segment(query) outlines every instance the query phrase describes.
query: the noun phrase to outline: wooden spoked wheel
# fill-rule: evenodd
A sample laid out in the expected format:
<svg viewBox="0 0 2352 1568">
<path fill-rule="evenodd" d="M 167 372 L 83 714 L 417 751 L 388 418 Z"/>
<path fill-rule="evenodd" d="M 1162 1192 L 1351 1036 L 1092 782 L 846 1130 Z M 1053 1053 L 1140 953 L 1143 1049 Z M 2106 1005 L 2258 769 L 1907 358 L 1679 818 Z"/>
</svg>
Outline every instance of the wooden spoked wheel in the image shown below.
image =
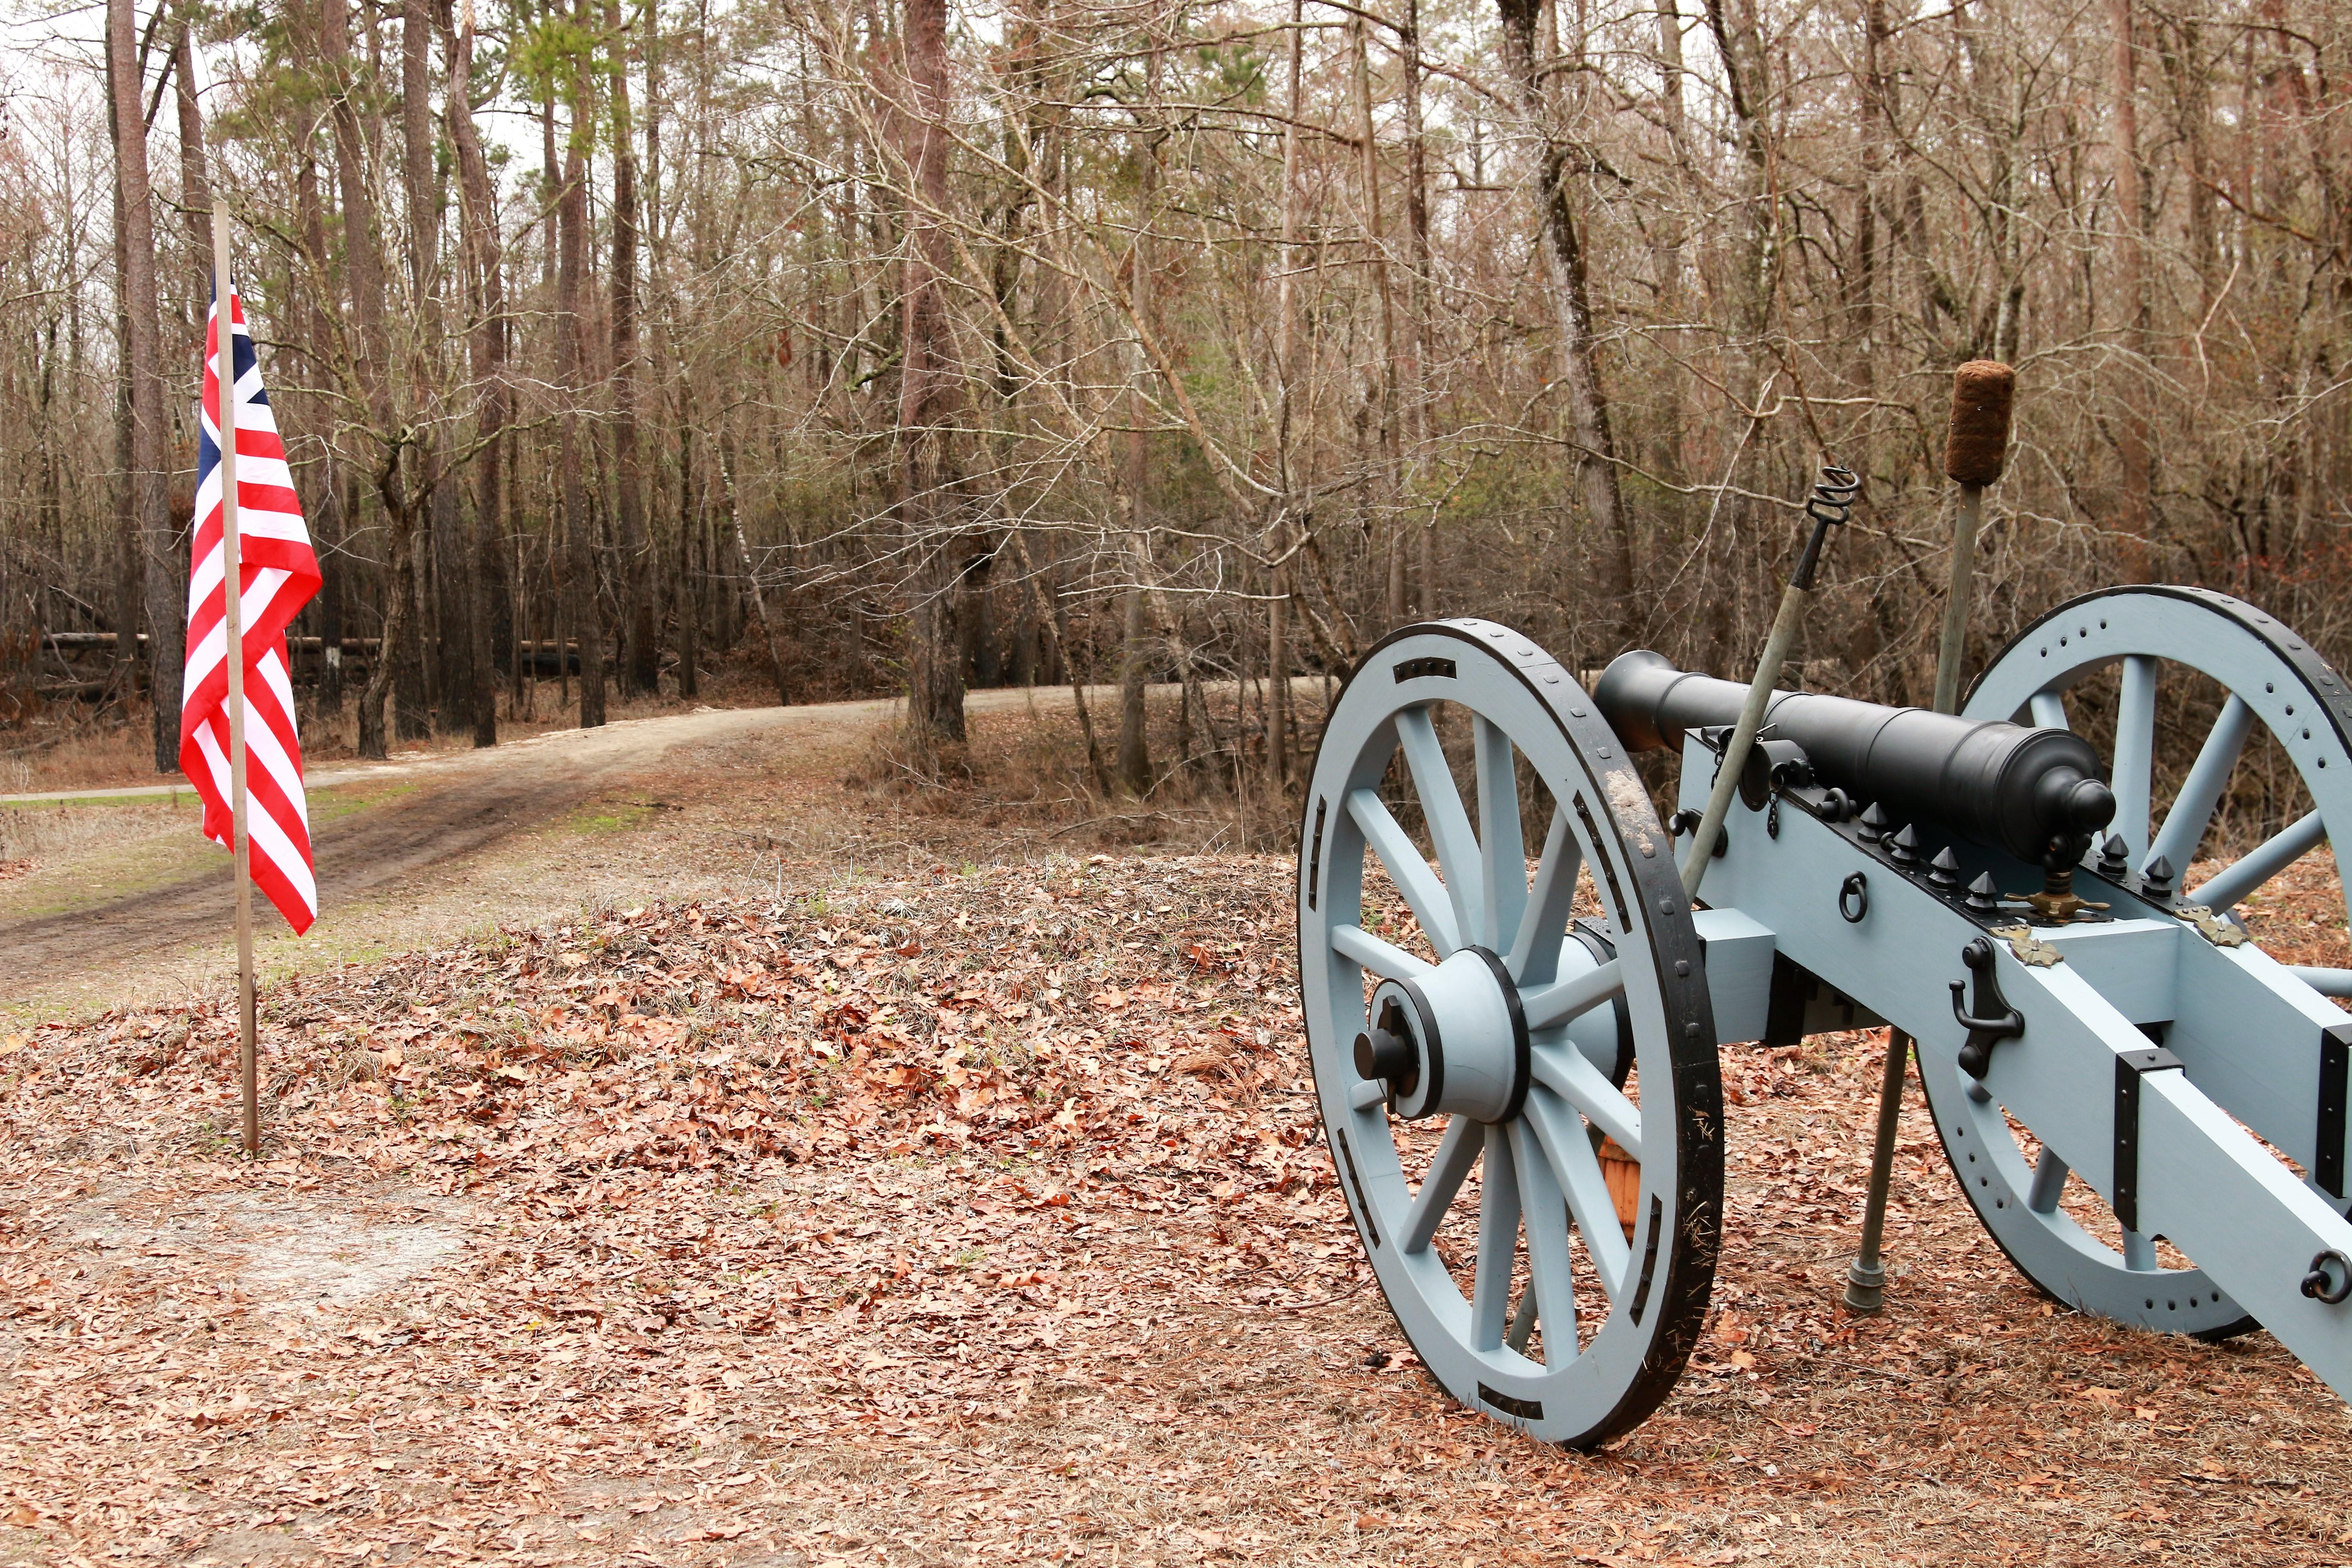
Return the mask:
<svg viewBox="0 0 2352 1568">
<path fill-rule="evenodd" d="M 1546 1439 L 1590 1447 L 1639 1421 L 1671 1390 L 1700 1331 L 1712 1280 L 1722 1204 L 1721 1090 L 1700 950 L 1665 832 L 1622 748 L 1570 673 L 1524 637 L 1490 623 L 1462 620 L 1408 627 L 1376 647 L 1348 681 L 1327 723 L 1305 804 L 1297 888 L 1302 998 L 1320 1111 L 1339 1181 L 1388 1303 L 1423 1364 L 1460 1402 Z"/>
<path fill-rule="evenodd" d="M 2172 587 L 2121 587 L 2074 599 L 2026 628 L 1981 676 L 1962 708 L 1965 716 L 2088 730 L 2102 726 L 2077 689 L 2094 673 L 2120 665 L 2113 714 L 2116 823 L 2133 875 L 2165 862 L 2176 887 L 2197 858 L 2255 725 L 2267 729 L 2297 773 L 2314 808 L 2182 895 L 2226 918 L 2238 902 L 2329 837 L 2331 826 L 2352 826 L 2352 690 L 2302 637 L 2252 605 L 2216 592 Z M 2118 1231 L 2114 1243 L 2084 1227 L 2061 1205 L 2070 1171 L 2056 1151 L 2040 1148 L 2030 1161 L 2001 1106 L 1957 1066 L 1956 1051 L 1920 1045 L 1920 1074 L 1950 1163 L 1981 1221 L 2018 1268 L 2047 1294 L 2084 1310 L 2147 1327 L 2221 1339 L 2256 1325 L 2200 1268 L 2166 1267 L 2153 1237 Z M 2225 695 L 2216 721 L 2195 750 L 2169 755 L 2156 724 L 2161 685 L 2191 672 L 2216 683 Z M 2328 994 L 2352 994 L 2352 971 L 2308 969 L 2296 972 Z M 2159 815 L 2151 803 L 2168 796 L 2172 804 Z"/>
</svg>

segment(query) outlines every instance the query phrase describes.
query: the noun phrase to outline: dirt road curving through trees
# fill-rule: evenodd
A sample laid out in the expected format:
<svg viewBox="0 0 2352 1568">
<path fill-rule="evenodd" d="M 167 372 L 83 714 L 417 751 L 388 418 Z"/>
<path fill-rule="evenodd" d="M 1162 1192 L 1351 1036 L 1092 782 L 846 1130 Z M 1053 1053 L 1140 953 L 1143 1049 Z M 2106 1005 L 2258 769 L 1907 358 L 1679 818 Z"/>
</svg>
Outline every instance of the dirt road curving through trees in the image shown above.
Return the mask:
<svg viewBox="0 0 2352 1568">
<path fill-rule="evenodd" d="M 589 902 L 741 887 L 781 843 L 802 843 L 813 829 L 810 809 L 899 704 L 874 700 L 795 707 L 704 710 L 546 733 L 491 749 L 320 770 L 310 781 L 322 918 L 299 940 L 263 904 L 263 964 L 283 968 L 372 955 L 492 921 L 540 918 Z M 46 829 L 55 850 L 11 862 L 6 833 L 0 843 L 0 1012 L 27 1018 L 217 982 L 226 969 L 233 898 L 224 856 L 194 833 L 193 795 L 184 785 L 0 798 L 0 818 L 37 836 Z M 971 693 L 971 710 L 1067 710 L 1068 691 L 1014 689 Z M 58 813 L 78 818 L 73 832 L 55 831 Z"/>
</svg>

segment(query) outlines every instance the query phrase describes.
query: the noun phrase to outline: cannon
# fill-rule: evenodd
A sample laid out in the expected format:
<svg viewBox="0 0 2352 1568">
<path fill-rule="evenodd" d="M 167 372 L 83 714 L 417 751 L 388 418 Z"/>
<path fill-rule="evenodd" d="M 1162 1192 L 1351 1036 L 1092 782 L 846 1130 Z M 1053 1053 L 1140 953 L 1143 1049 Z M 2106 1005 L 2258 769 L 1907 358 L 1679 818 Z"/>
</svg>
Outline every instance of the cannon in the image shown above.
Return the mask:
<svg viewBox="0 0 2352 1568">
<path fill-rule="evenodd" d="M 1304 799 L 1297 886 L 1305 1030 L 1335 1177 L 1395 1319 L 1431 1374 L 1461 1403 L 1547 1440 L 1592 1447 L 1643 1418 L 1672 1389 L 1703 1326 L 1721 1235 L 1725 1141 L 1719 1048 L 1885 1022 L 1915 1041 L 1920 1081 L 1952 1170 L 1979 1217 L 2019 1270 L 2056 1301 L 2144 1328 L 2217 1339 L 2263 1326 L 2339 1394 L 2352 1393 L 2352 1226 L 2346 1219 L 2352 972 L 2280 963 L 2235 911 L 2247 897 L 2352 818 L 2352 686 L 2302 637 L 2249 604 L 2202 589 L 2153 586 L 2099 591 L 2052 609 L 1994 658 L 1951 715 L 1801 692 L 1771 693 L 1715 835 L 1684 834 L 1713 795 L 1748 689 L 1628 652 L 1592 684 L 1507 626 L 1467 618 L 1406 626 L 1366 655 L 1334 702 Z M 2241 758 L 2260 730 L 2266 766 L 2289 763 L 2309 808 L 2210 875 L 2192 879 Z M 2220 698 L 2217 717 L 2193 749 L 2159 744 L 2158 693 L 2173 679 Z M 1679 752 L 1678 810 L 1663 821 L 1633 754 Z M 1678 861 L 1712 836 L 1696 899 Z"/>
</svg>

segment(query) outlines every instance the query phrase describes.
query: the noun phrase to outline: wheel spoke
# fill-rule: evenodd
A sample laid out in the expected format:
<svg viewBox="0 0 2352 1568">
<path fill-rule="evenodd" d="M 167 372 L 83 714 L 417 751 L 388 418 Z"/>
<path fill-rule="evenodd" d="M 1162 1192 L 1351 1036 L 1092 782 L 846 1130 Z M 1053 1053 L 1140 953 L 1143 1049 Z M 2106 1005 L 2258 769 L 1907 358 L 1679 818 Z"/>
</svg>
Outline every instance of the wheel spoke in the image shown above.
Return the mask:
<svg viewBox="0 0 2352 1568">
<path fill-rule="evenodd" d="M 1484 1127 L 1484 1163 L 1472 1305 L 1472 1344 L 1475 1351 L 1499 1351 L 1507 1326 L 1519 1227 L 1519 1191 L 1509 1140 L 1501 1126 Z"/>
<path fill-rule="evenodd" d="M 1334 951 L 1382 978 L 1401 981 L 1417 979 L 1433 972 L 1434 967 L 1420 958 L 1365 931 L 1360 924 L 1345 923 L 1333 927 L 1329 937 Z"/>
<path fill-rule="evenodd" d="M 1574 1354 L 1577 1335 L 1567 1202 L 1539 1137 L 1531 1134 L 1524 1119 L 1510 1128 L 1511 1146 L 1518 1180 L 1521 1213 L 1526 1233 L 1529 1269 L 1529 1296 L 1535 1302 L 1545 1331 L 1546 1364 L 1556 1367 Z M 1514 1320 L 1515 1349 L 1523 1348 L 1528 1335 Z"/>
<path fill-rule="evenodd" d="M 1458 945 L 1480 940 L 1478 920 L 1484 900 L 1480 888 L 1478 843 L 1426 708 L 1411 708 L 1398 713 L 1393 722 L 1414 784 L 1460 936 Z"/>
<path fill-rule="evenodd" d="M 1533 1126 L 1552 1173 L 1581 1232 L 1601 1285 L 1612 1304 L 1619 1300 L 1626 1282 L 1632 1255 L 1591 1137 L 1572 1110 L 1540 1089 L 1531 1089 L 1524 1118 Z"/>
<path fill-rule="evenodd" d="M 1640 1109 L 1625 1097 L 1572 1042 L 1538 1047 L 1531 1053 L 1532 1077 L 1611 1137 L 1637 1162 L 1642 1158 L 1642 1120 Z"/>
<path fill-rule="evenodd" d="M 1516 983 L 1525 986 L 1547 984 L 1556 977 L 1559 953 L 1565 937 L 1581 861 L 1580 848 L 1570 826 L 1567 811 L 1556 807 L 1538 862 L 1528 903 L 1505 965 Z"/>
<path fill-rule="evenodd" d="M 1449 894 L 1385 805 L 1370 789 L 1361 787 L 1349 794 L 1347 809 L 1442 958 L 1464 945 Z"/>
<path fill-rule="evenodd" d="M 2068 730 L 2072 727 L 2065 711 L 2063 695 L 2055 689 L 2036 693 L 2029 701 L 2029 712 L 2034 725 L 2047 729 Z"/>
<path fill-rule="evenodd" d="M 2147 853 L 2158 661 L 2147 655 L 2132 655 L 2124 659 L 2111 784 L 2116 803 L 2113 831 L 2124 837 L 2135 863 L 2141 863 Z"/>
<path fill-rule="evenodd" d="M 2281 831 L 2189 894 L 2189 900 L 2210 906 L 2218 915 L 2228 910 L 2327 837 L 2326 826 L 2315 809 Z"/>
<path fill-rule="evenodd" d="M 1511 1350 L 1523 1352 L 1537 1321 L 1537 1291 L 1531 1287 L 1522 1292 L 1505 1336 L 1505 1344 Z"/>
<path fill-rule="evenodd" d="M 2028 1199 L 2028 1207 L 2032 1212 L 2046 1215 L 2055 1211 L 2069 1173 L 2068 1164 L 2046 1145 L 2041 1152 L 2035 1166 Z"/>
<path fill-rule="evenodd" d="M 1480 715 L 1474 726 L 1481 857 L 1480 879 L 1483 899 L 1479 924 L 1483 943 L 1496 952 L 1508 951 L 1514 944 L 1528 900 L 1527 868 L 1512 742 L 1501 729 Z"/>
<path fill-rule="evenodd" d="M 2123 1252 L 2126 1268 L 2144 1273 L 2157 1271 L 2160 1267 L 2153 1238 L 2142 1233 L 2126 1230 L 2123 1236 Z"/>
<path fill-rule="evenodd" d="M 1482 1125 L 1464 1116 L 1451 1118 L 1399 1236 L 1399 1247 L 1407 1254 L 1425 1251 L 1480 1152 Z"/>
<path fill-rule="evenodd" d="M 1622 960 L 1612 959 L 1570 980 L 1559 981 L 1533 991 L 1522 993 L 1522 1008 L 1527 1026 L 1531 1032 L 1552 1027 L 1622 994 L 1623 987 Z"/>
<path fill-rule="evenodd" d="M 2210 825 L 2216 805 L 2237 763 L 2255 716 L 2248 703 L 2232 692 L 2221 711 L 2160 829 L 2155 836 L 2143 867 L 2165 858 L 2178 871 L 2189 866 Z"/>
</svg>

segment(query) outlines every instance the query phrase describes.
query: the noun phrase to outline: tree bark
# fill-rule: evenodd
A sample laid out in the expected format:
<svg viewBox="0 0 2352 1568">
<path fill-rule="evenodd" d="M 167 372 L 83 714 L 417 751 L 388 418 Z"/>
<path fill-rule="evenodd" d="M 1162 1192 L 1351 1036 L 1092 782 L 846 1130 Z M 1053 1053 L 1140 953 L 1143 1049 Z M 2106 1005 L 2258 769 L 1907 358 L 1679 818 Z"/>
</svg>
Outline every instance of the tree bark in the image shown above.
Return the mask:
<svg viewBox="0 0 2352 1568">
<path fill-rule="evenodd" d="M 114 326 L 120 361 L 114 402 L 114 471 L 109 485 L 109 500 L 113 515 L 111 629 L 116 633 L 114 668 L 110 678 L 117 700 L 128 707 L 135 700 L 138 683 L 139 631 L 143 614 L 144 573 L 140 534 L 143 492 L 138 482 L 140 445 L 133 408 L 133 386 L 130 226 L 121 158 L 122 126 L 126 118 L 137 123 L 135 106 L 140 94 L 135 84 L 126 96 L 135 109 L 128 118 L 117 110 L 125 95 L 120 91 L 112 42 L 112 16 L 110 8 L 107 68 L 110 137 L 117 168 L 112 186 L 112 252 L 115 289 Z M 152 289 L 139 296 L 152 300 Z"/>
<path fill-rule="evenodd" d="M 638 426 L 639 340 L 637 271 L 640 220 L 636 183 L 638 167 L 631 114 L 628 36 L 617 0 L 604 0 L 604 19 L 613 54 L 611 117 L 614 141 L 610 300 L 614 411 L 613 435 L 622 569 L 625 686 L 629 689 L 652 695 L 658 688 L 659 637 L 654 611 L 654 558 L 648 544 Z"/>
<path fill-rule="evenodd" d="M 331 441 L 319 460 L 296 470 L 311 476 L 303 499 L 321 567 L 320 612 L 321 659 L 316 700 L 319 713 L 340 716 L 343 695 L 342 647 L 345 559 L 343 555 L 342 481 Z M 305 153 L 297 180 L 298 215 L 310 276 L 307 327 L 313 365 L 323 366 L 332 362 L 333 310 L 323 212 L 316 161 Z"/>
<path fill-rule="evenodd" d="M 2148 349 L 2147 304 L 2143 261 L 2147 216 L 2143 196 L 2137 123 L 2137 52 L 2133 0 L 2109 0 L 2114 99 L 2111 129 L 2116 215 L 2113 291 L 2116 300 L 2122 363 L 2115 380 L 2118 406 L 2115 436 L 2121 484 L 2116 522 L 2122 574 L 2127 582 L 2147 582 L 2152 566 L 2150 552 L 2152 512 L 2149 437 L 2145 405 Z"/>
<path fill-rule="evenodd" d="M 1401 382 L 1392 288 L 1382 206 L 1379 161 L 1373 116 L 1367 26 L 1362 11 L 1350 15 L 1349 30 L 1351 49 L 1354 127 L 1368 253 L 1377 310 L 1381 362 L 1376 397 L 1380 441 L 1380 480 L 1374 490 L 1374 538 L 1386 534 L 1385 618 L 1391 629 L 1406 616 L 1406 550 L 1400 510 L 1398 405 Z M 1389 513 L 1383 529 L 1376 512 Z"/>
<path fill-rule="evenodd" d="M 167 463 L 168 424 L 165 416 L 151 179 L 147 156 L 142 86 L 131 0 L 108 0 L 108 38 L 117 176 L 122 202 L 121 237 L 127 336 L 123 347 L 131 419 L 131 520 L 139 535 L 148 648 L 154 765 L 160 773 L 177 770 L 184 654 L 186 574 L 173 572 L 176 532 L 169 510 Z M 127 637 L 136 637 L 136 619 L 118 629 Z"/>
<path fill-rule="evenodd" d="M 402 0 L 402 166 L 410 234 L 411 284 L 419 319 L 415 376 L 419 393 L 428 396 L 441 374 L 446 330 L 440 253 L 441 182 L 436 162 L 433 110 L 430 98 L 431 21 L 427 0 Z M 432 686 L 439 731 L 446 734 L 470 732 L 476 724 L 472 587 L 477 576 L 457 490 L 436 468 L 437 450 L 447 439 L 420 435 L 415 450 L 420 489 L 424 489 L 431 531 Z"/>
<path fill-rule="evenodd" d="M 556 205 L 558 234 L 556 353 L 560 478 L 562 525 L 566 537 L 565 609 L 580 650 L 579 723 L 583 729 L 605 723 L 604 637 L 593 531 L 583 472 L 584 438 L 579 427 L 578 407 L 583 387 L 586 231 L 588 223 L 584 144 L 593 134 L 584 71 L 572 91 L 572 120 Z M 585 0 L 581 0 L 579 21 L 585 23 Z"/>
<path fill-rule="evenodd" d="M 1562 360 L 1562 375 L 1574 441 L 1579 448 L 1576 467 L 1581 500 L 1591 527 L 1598 536 L 1603 611 L 1598 618 L 1618 646 L 1632 640 L 1637 619 L 1632 600 L 1634 554 L 1631 521 L 1622 506 L 1609 405 L 1601 383 L 1592 328 L 1584 247 L 1570 200 L 1570 181 L 1575 152 L 1558 127 L 1536 47 L 1539 0 L 1497 0 L 1507 61 L 1517 81 L 1524 110 L 1541 137 L 1533 192 Z"/>
<path fill-rule="evenodd" d="M 471 84 L 475 36 L 473 8 L 469 3 L 459 24 L 445 38 L 447 66 L 445 111 L 457 163 L 466 277 L 474 319 L 468 334 L 471 369 L 481 400 L 477 423 L 475 510 L 465 605 L 471 679 L 468 694 L 475 744 L 481 748 L 497 742 L 496 666 L 508 639 L 499 635 L 497 603 L 503 595 L 507 553 L 500 526 L 504 507 L 506 428 L 512 395 L 508 382 L 502 248 L 496 200 L 474 116 Z"/>
<path fill-rule="evenodd" d="M 415 517 L 402 467 L 404 445 L 394 414 L 383 316 L 385 283 L 373 192 L 367 174 L 366 141 L 355 103 L 347 0 L 321 0 L 320 51 L 330 77 L 331 113 L 343 218 L 344 258 L 357 340 L 352 360 L 360 399 L 373 428 L 373 480 L 385 515 L 387 554 L 382 586 L 381 641 L 359 704 L 358 751 L 362 757 L 381 759 L 389 754 L 383 706 L 404 667 L 397 725 L 404 739 L 425 732 L 420 701 L 412 709 L 409 695 L 421 688 L 415 629 Z"/>
<path fill-rule="evenodd" d="M 720 478 L 729 529 L 748 595 L 761 631 L 762 644 L 777 689 L 779 705 L 790 705 L 791 697 L 779 631 L 772 620 L 741 521 L 737 501 L 735 443 L 730 424 L 720 430 L 719 444 Z"/>
<path fill-rule="evenodd" d="M 902 526 L 922 565 L 916 586 L 908 717 L 918 737 L 926 743 L 965 742 L 963 640 L 959 624 L 965 552 L 956 515 L 954 458 L 950 425 L 958 405 L 941 286 L 950 245 L 941 222 L 948 207 L 946 115 L 948 105 L 946 0 L 904 0 L 902 28 L 907 61 L 900 150 L 908 182 L 901 316 L 899 512 Z"/>
</svg>

